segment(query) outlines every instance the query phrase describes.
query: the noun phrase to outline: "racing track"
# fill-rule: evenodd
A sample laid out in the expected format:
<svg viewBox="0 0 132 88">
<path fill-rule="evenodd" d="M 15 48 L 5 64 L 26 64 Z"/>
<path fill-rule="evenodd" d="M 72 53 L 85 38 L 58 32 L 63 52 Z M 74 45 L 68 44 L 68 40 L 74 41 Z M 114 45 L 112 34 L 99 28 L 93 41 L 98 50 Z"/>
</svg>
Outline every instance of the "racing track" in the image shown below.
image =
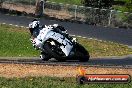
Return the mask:
<svg viewBox="0 0 132 88">
<path fill-rule="evenodd" d="M 13 58 L 12 56 L 12 58 L 0 57 L 0 63 L 8 63 L 13 64 L 11 63 L 16 64 L 26 64 L 41 65 L 46 65 L 61 66 L 78 66 L 82 65 L 80 66 L 96 67 L 111 68 L 121 68 L 132 69 L 132 55 L 127 55 L 129 56 L 119 57 L 115 57 L 99 58 L 94 58 L 89 60 L 89 62 L 79 62 L 74 60 L 70 61 L 71 60 L 64 62 L 59 62 L 53 59 L 52 59 L 49 61 L 43 61 L 36 57 L 37 58 L 33 57 L 28 58 L 30 57 L 27 58 L 29 59 L 21 57 L 17 58 Z"/>
<path fill-rule="evenodd" d="M 47 24 L 52 24 L 56 23 L 60 24 L 66 28 L 70 34 L 75 35 L 91 38 L 96 38 L 102 40 L 117 42 L 123 44 L 125 44 L 131 47 L 132 45 L 132 29 L 122 29 L 110 28 L 100 27 L 92 26 L 84 24 L 80 24 L 68 22 L 64 22 L 52 20 L 48 20 L 43 18 L 39 20 L 42 22 L 40 23 Z M 130 55 L 125 57 L 105 58 L 93 58 L 87 63 L 88 62 L 83 63 L 75 61 L 58 62 L 54 60 L 52 60 L 48 62 L 44 62 L 40 60 L 37 58 L 26 59 L 16 60 L 11 60 L 11 58 L 7 59 L 0 57 L 0 63 L 8 63 L 25 64 L 35 64 L 52 65 L 75 65 L 91 66 L 104 67 L 119 67 L 132 68 L 132 55 Z M 29 17 L 25 17 L 13 16 L 2 14 L 0 12 L 0 23 L 12 24 L 15 25 L 19 26 L 23 26 L 27 27 L 29 22 L 30 22 L 35 18 Z"/>
<path fill-rule="evenodd" d="M 82 24 L 67 22 L 63 22 L 54 20 L 50 20 L 42 18 L 41 17 L 40 21 L 42 24 L 46 24 L 47 25 L 56 23 L 61 25 L 65 27 L 68 30 L 68 34 L 69 33 L 73 35 L 81 36 L 89 38 L 96 38 L 100 40 L 112 41 L 115 42 L 123 44 L 125 44 L 131 47 L 132 45 L 132 29 L 131 29 L 111 28 L 102 27 L 92 26 L 86 24 Z M 4 23 L 16 25 L 20 26 L 24 26 L 27 27 L 29 23 L 30 22 L 34 19 L 33 17 L 15 16 L 6 15 L 1 13 L 0 14 L 0 23 Z"/>
</svg>

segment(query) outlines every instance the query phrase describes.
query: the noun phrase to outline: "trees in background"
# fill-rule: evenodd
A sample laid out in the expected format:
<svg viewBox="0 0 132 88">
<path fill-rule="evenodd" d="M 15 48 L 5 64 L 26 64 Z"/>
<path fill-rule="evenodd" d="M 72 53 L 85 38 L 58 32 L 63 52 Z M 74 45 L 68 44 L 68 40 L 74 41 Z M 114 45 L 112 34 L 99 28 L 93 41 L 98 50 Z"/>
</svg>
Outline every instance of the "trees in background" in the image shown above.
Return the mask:
<svg viewBox="0 0 132 88">
<path fill-rule="evenodd" d="M 132 12 L 132 0 L 82 0 L 82 2 L 85 6 L 89 7 L 100 8 L 104 8 L 108 9 L 112 7 L 112 5 L 115 5 L 119 7 L 119 5 L 121 9 L 118 10 L 121 10 L 131 12 Z M 116 9 L 116 8 L 115 7 L 115 9 Z"/>
<path fill-rule="evenodd" d="M 83 0 L 83 3 L 85 6 L 99 8 L 108 8 L 112 7 L 112 4 L 114 0 Z"/>
<path fill-rule="evenodd" d="M 1 8 L 4 0 L 0 0 L 0 8 Z"/>
</svg>

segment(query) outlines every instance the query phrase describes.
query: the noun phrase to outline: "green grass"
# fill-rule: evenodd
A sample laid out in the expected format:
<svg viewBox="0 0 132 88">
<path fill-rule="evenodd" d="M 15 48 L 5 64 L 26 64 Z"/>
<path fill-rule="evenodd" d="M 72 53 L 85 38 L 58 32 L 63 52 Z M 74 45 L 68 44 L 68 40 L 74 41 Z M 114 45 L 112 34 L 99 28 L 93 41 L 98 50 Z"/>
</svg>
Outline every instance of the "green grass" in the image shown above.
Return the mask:
<svg viewBox="0 0 132 88">
<path fill-rule="evenodd" d="M 124 6 L 118 6 L 120 5 L 113 6 L 113 9 L 119 10 L 127 12 L 127 11 L 130 12 L 132 11 L 131 7 L 132 7 L 131 3 L 132 1 L 130 0 L 114 0 L 117 1 L 125 1 L 126 5 Z M 70 4 L 74 5 L 72 4 L 77 5 L 83 5 L 82 1 L 83 3 L 83 0 L 47 0 L 49 1 L 59 3 Z M 29 4 L 33 4 L 34 5 L 35 4 L 35 0 L 5 0 L 7 1 L 17 3 Z"/>
<path fill-rule="evenodd" d="M 124 12 L 128 12 L 132 13 L 132 4 L 127 4 L 123 6 L 117 5 L 113 5 L 113 9 Z"/>
<path fill-rule="evenodd" d="M 11 26 L 11 27 L 7 25 L 0 25 L 0 56 L 4 57 L 5 56 L 13 57 L 14 56 L 18 57 L 21 56 L 19 57 L 28 56 L 37 56 L 38 54 L 38 52 L 33 49 L 32 44 L 31 44 L 29 39 L 30 37 L 28 32 L 27 29 L 19 28 L 18 28 Z"/>
<path fill-rule="evenodd" d="M 47 0 L 49 1 L 59 3 L 70 4 L 83 5 L 82 2 L 85 0 Z M 117 1 L 124 1 L 126 3 L 131 3 L 132 1 L 130 0 L 114 0 Z"/>
<path fill-rule="evenodd" d="M 56 78 L 50 77 L 28 77 L 24 78 L 0 78 L 0 88 L 132 88 L 132 82 L 127 84 L 92 84 L 78 85 L 75 80 L 75 78 L 60 78 L 54 77 Z"/>
<path fill-rule="evenodd" d="M 113 9 L 118 10 L 125 12 L 132 12 L 132 6 L 131 2 L 132 2 L 131 0 L 114 0 L 117 1 L 125 1 L 126 5 L 125 6 L 121 6 L 119 5 L 113 6 Z M 85 5 L 81 2 L 84 0 L 47 0 L 49 1 L 59 3 L 69 4 L 80 5 Z"/>
<path fill-rule="evenodd" d="M 91 39 L 86 39 L 78 38 L 78 39 L 80 43 L 81 44 L 89 51 L 90 55 L 90 56 L 95 57 L 111 56 L 121 56 L 125 55 L 132 54 L 132 49 L 131 49 L 124 45 L 112 42 L 106 41 L 108 42 L 104 41 L 99 41 Z"/>
<path fill-rule="evenodd" d="M 32 57 L 39 56 L 39 54 L 40 52 L 35 50 L 32 46 L 32 45 L 29 39 L 30 39 L 30 35 L 28 29 L 24 28 L 22 28 L 6 25 L 0 24 L 0 57 Z M 100 41 L 89 39 L 77 38 L 80 43 L 90 52 L 90 56 L 93 57 L 111 56 L 120 56 L 125 55 L 132 54 L 132 49 L 129 49 L 127 46 L 115 43 L 109 42 Z"/>
<path fill-rule="evenodd" d="M 49 1 L 59 3 L 69 4 L 82 5 L 81 0 L 47 0 Z"/>
</svg>

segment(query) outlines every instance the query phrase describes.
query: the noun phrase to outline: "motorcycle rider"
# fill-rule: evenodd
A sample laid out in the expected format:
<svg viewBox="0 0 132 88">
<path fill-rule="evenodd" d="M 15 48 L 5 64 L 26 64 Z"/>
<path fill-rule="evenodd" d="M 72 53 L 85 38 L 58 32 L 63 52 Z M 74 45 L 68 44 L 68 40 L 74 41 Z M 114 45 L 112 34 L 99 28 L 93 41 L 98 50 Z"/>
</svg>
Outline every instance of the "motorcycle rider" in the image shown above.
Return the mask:
<svg viewBox="0 0 132 88">
<path fill-rule="evenodd" d="M 34 19 L 31 23 L 30 21 L 29 28 L 31 35 L 31 39 L 30 39 L 33 45 L 33 46 L 36 50 L 41 49 L 42 45 L 41 47 L 42 43 L 41 45 L 42 41 L 42 40 L 38 38 L 37 37 L 42 29 L 44 28 L 44 26 L 40 26 L 40 22 L 38 20 Z M 54 25 L 50 25 L 53 29 L 53 31 L 57 32 L 68 38 L 70 38 L 65 29 L 63 29 L 65 28 L 57 24 L 52 24 Z"/>
<path fill-rule="evenodd" d="M 41 51 L 40 58 L 41 59 L 45 61 L 46 61 L 53 57 L 53 58 L 57 58 L 59 61 L 60 57 L 64 58 L 62 57 L 71 58 L 74 54 L 76 57 L 76 52 L 80 52 L 78 53 L 84 52 L 81 55 L 80 53 L 79 59 L 83 54 L 84 53 L 84 55 L 86 54 L 86 50 L 76 42 L 75 42 L 74 38 L 71 37 L 73 39 L 68 39 L 70 38 L 66 32 L 65 28 L 57 24 L 50 25 L 46 26 L 47 25 L 43 26 L 40 26 L 40 22 L 36 19 L 31 22 L 30 22 L 29 26 L 29 30 L 31 34 L 31 39 L 30 39 L 34 48 Z M 82 61 L 85 60 L 89 60 L 84 58 Z M 80 58 L 79 60 L 81 60 Z M 79 47 L 81 48 L 78 48 Z"/>
<path fill-rule="evenodd" d="M 70 40 L 73 40 L 74 42 L 74 39 L 68 35 L 70 34 L 67 33 L 67 29 L 66 31 L 64 27 L 57 24 L 53 24 L 53 29 L 56 29 L 54 31 L 59 33 L 62 34 L 62 35 Z"/>
<path fill-rule="evenodd" d="M 38 20 L 34 19 L 29 25 L 29 29 L 31 34 L 31 38 L 30 39 L 32 43 L 34 48 L 38 50 L 40 47 L 41 49 L 41 40 L 40 40 L 36 37 L 39 35 L 40 31 L 41 29 L 42 31 L 42 27 L 40 27 L 40 22 Z"/>
<path fill-rule="evenodd" d="M 36 38 L 39 34 L 40 30 L 40 25 L 39 27 L 40 23 L 38 20 L 34 19 L 29 25 L 29 28 L 31 35 L 32 38 Z"/>
</svg>

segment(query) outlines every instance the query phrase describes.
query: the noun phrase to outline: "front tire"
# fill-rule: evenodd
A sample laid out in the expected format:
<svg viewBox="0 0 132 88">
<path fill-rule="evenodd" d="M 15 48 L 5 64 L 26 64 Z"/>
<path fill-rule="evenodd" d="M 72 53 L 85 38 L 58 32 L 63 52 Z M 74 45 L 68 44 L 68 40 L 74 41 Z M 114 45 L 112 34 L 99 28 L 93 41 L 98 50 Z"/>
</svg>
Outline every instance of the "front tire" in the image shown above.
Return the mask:
<svg viewBox="0 0 132 88">
<path fill-rule="evenodd" d="M 76 55 L 79 61 L 82 62 L 88 62 L 90 57 L 89 53 L 82 45 L 78 44 L 76 46 Z"/>
</svg>

